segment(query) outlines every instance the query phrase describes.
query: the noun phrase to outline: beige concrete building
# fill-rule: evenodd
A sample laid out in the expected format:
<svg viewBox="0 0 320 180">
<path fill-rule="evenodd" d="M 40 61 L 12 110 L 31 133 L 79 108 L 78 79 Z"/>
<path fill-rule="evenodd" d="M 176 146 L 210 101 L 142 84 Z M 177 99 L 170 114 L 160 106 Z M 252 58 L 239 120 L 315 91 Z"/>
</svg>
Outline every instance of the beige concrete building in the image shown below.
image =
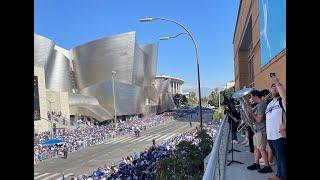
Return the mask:
<svg viewBox="0 0 320 180">
<path fill-rule="evenodd" d="M 47 105 L 46 95 L 45 80 L 44 70 L 43 67 L 35 66 L 34 69 L 34 76 L 37 76 L 38 80 L 38 87 L 39 97 L 40 113 L 40 117 L 47 117 L 47 110 L 48 112 Z M 44 119 L 42 119 L 34 121 L 34 128 L 35 132 L 39 132 L 43 131 L 48 130 L 50 129 L 51 125 L 49 121 Z"/>
</svg>

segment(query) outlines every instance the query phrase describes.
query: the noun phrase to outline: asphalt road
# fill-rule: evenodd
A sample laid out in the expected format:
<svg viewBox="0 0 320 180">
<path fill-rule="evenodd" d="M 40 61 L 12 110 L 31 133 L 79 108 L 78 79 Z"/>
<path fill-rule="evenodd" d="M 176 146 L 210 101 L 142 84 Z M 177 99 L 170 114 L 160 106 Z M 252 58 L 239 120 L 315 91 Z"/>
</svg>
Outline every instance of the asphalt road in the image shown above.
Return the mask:
<svg viewBox="0 0 320 180">
<path fill-rule="evenodd" d="M 56 158 L 45 161 L 39 163 L 34 166 L 34 179 L 38 180 L 39 179 L 46 180 L 57 179 L 61 179 L 62 172 L 64 171 L 65 179 L 69 179 L 74 176 L 77 176 L 83 174 L 89 174 L 96 170 L 99 166 L 103 167 L 106 162 L 109 166 L 114 161 L 117 165 L 121 158 L 132 154 L 135 152 L 139 152 L 152 145 L 152 139 L 155 138 L 157 145 L 164 141 L 170 138 L 178 135 L 190 129 L 189 122 L 184 120 L 180 121 L 175 120 L 171 120 L 163 124 L 153 127 L 141 132 L 140 137 L 135 137 L 133 133 L 133 135 L 129 135 L 117 137 L 113 139 L 108 140 L 101 144 L 92 146 L 69 154 L 67 159 L 60 158 Z M 193 127 L 200 124 L 197 122 L 193 122 Z"/>
</svg>

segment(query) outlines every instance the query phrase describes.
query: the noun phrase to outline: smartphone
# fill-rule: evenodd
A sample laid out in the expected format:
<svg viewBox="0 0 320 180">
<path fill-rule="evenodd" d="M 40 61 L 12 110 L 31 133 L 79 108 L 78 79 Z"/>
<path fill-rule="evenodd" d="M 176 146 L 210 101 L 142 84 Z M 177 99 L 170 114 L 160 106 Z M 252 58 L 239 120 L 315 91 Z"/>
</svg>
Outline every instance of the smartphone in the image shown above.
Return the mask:
<svg viewBox="0 0 320 180">
<path fill-rule="evenodd" d="M 276 76 L 276 74 L 274 73 L 270 73 L 270 77 Z"/>
</svg>

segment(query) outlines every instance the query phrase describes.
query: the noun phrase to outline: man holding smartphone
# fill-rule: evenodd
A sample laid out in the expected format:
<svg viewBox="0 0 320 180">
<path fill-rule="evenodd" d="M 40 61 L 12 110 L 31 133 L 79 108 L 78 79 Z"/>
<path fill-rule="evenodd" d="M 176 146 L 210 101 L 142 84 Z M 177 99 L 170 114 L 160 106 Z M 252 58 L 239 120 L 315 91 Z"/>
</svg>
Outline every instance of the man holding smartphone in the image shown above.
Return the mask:
<svg viewBox="0 0 320 180">
<path fill-rule="evenodd" d="M 271 177 L 267 179 L 280 180 L 286 180 L 286 142 L 284 136 L 280 132 L 280 127 L 282 123 L 285 113 L 286 106 L 285 101 L 286 99 L 285 90 L 281 84 L 280 85 L 279 80 L 274 73 L 270 73 L 271 87 L 270 91 L 272 95 L 273 100 L 268 104 L 265 112 L 266 116 L 266 121 L 267 139 L 270 146 L 273 154 L 277 161 L 277 172 L 276 176 Z"/>
</svg>

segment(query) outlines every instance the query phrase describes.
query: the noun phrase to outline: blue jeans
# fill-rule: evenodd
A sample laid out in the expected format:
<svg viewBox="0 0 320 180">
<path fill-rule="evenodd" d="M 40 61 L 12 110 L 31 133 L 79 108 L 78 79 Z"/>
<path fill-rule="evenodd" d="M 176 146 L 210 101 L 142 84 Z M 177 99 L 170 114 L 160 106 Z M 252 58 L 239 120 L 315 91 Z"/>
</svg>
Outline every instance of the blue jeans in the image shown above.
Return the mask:
<svg viewBox="0 0 320 180">
<path fill-rule="evenodd" d="M 277 163 L 277 176 L 282 180 L 286 180 L 286 142 L 285 138 L 280 138 L 276 140 L 268 140 L 268 142 L 272 151 L 273 155 L 276 157 Z"/>
</svg>

